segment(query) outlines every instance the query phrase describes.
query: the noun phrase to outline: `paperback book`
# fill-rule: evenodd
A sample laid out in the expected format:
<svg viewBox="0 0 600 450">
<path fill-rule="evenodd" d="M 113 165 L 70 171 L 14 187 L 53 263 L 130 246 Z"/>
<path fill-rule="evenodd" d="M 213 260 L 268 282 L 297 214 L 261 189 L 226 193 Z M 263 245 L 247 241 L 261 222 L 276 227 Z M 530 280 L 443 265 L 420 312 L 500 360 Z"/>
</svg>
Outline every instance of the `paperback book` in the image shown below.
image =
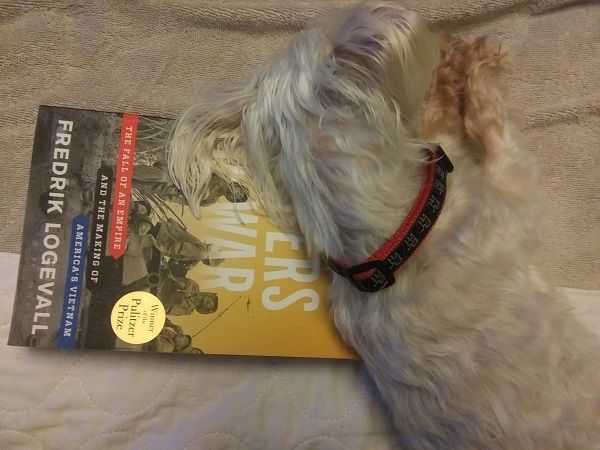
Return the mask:
<svg viewBox="0 0 600 450">
<path fill-rule="evenodd" d="M 35 133 L 18 283 L 9 340 L 9 345 L 67 349 L 93 349 L 122 351 L 355 359 L 357 355 L 344 344 L 333 326 L 325 294 L 326 280 L 322 269 L 306 257 L 301 236 L 274 227 L 240 185 L 213 175 L 209 196 L 203 200 L 200 216 L 193 216 L 183 195 L 167 174 L 164 158 L 172 123 L 172 119 L 56 107 L 40 106 Z"/>
</svg>

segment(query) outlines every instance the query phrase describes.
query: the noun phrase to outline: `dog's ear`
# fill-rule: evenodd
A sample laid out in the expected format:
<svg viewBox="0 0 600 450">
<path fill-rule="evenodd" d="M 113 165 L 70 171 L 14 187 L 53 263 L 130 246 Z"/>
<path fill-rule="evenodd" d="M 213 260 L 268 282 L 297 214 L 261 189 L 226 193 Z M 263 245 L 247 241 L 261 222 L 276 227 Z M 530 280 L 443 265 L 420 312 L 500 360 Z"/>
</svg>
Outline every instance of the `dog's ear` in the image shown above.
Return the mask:
<svg viewBox="0 0 600 450">
<path fill-rule="evenodd" d="M 290 86 L 289 94 L 283 97 L 271 96 L 272 92 L 269 84 L 265 90 L 259 90 L 257 101 L 250 106 L 244 118 L 243 133 L 245 137 L 247 165 L 252 181 L 251 189 L 257 200 L 264 208 L 272 222 L 287 230 L 299 230 L 304 234 L 309 255 L 315 258 L 324 254 L 331 254 L 339 250 L 339 230 L 331 214 L 332 192 L 325 184 L 319 169 L 324 164 L 322 152 L 317 143 L 318 125 L 310 115 L 300 113 L 298 91 L 295 85 Z"/>
<path fill-rule="evenodd" d="M 409 123 L 417 116 L 424 99 L 434 71 L 439 61 L 440 55 L 437 37 L 429 30 L 417 13 L 406 10 L 397 4 L 385 2 L 376 3 L 358 6 L 356 11 L 349 14 L 347 20 L 343 22 L 334 39 L 333 54 L 340 67 L 353 67 L 363 72 L 366 82 L 370 79 L 383 89 L 385 94 L 400 107 L 402 114 Z"/>
<path fill-rule="evenodd" d="M 506 67 L 506 56 L 500 44 L 494 43 L 484 35 L 473 40 L 467 47 L 466 84 L 464 92 L 464 122 L 467 135 L 473 140 L 480 145 L 486 157 L 492 157 L 502 150 L 497 148 L 503 141 L 502 137 L 508 124 L 503 80 L 502 75 Z"/>
<path fill-rule="evenodd" d="M 193 213 L 198 215 L 203 201 L 209 195 L 209 183 L 212 175 L 216 174 L 227 180 L 243 184 L 239 173 L 234 172 L 242 167 L 244 155 L 240 148 L 241 127 L 244 111 L 255 98 L 255 93 L 248 89 L 230 89 L 201 99 L 186 110 L 179 118 L 172 133 L 167 156 L 169 172 L 172 178 L 184 194 Z"/>
<path fill-rule="evenodd" d="M 488 37 L 480 36 L 471 41 L 448 37 L 443 42 L 443 58 L 437 69 L 435 79 L 426 103 L 421 120 L 421 131 L 425 138 L 435 141 L 437 133 L 464 133 L 474 145 L 467 146 L 476 160 L 481 161 L 495 154 L 497 144 L 503 141 L 501 137 L 508 123 L 504 89 L 501 75 L 504 71 L 506 55 L 499 44 L 491 43 Z"/>
</svg>

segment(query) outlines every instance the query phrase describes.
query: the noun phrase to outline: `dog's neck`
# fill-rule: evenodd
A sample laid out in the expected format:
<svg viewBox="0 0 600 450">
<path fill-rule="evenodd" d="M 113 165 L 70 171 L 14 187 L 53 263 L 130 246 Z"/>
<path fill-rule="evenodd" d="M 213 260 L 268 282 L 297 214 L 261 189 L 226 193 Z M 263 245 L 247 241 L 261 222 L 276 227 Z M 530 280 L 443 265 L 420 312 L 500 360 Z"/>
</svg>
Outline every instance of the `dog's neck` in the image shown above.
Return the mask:
<svg viewBox="0 0 600 450">
<path fill-rule="evenodd" d="M 320 253 L 354 264 L 360 262 L 378 249 L 395 231 L 412 206 L 419 192 L 423 177 L 423 166 L 418 160 L 420 155 L 416 154 L 410 159 L 400 153 L 394 154 L 391 149 L 380 153 L 387 154 L 384 158 L 371 160 L 349 156 L 348 161 L 339 163 L 350 168 L 349 172 L 352 176 L 341 179 L 323 179 L 324 183 L 334 192 L 334 202 L 330 202 L 321 219 L 335 224 L 335 229 L 341 245 L 329 248 L 325 246 Z M 320 229 L 316 227 L 303 232 L 316 233 Z"/>
<path fill-rule="evenodd" d="M 388 287 L 395 283 L 395 272 L 405 264 L 427 236 L 433 228 L 442 210 L 446 194 L 447 178 L 448 174 L 453 171 L 453 165 L 441 147 L 437 146 L 432 149 L 423 149 L 427 159 L 424 165 L 424 177 L 417 197 L 408 214 L 401 224 L 389 238 L 372 254 L 368 258 L 356 265 L 350 265 L 344 261 L 329 258 L 329 265 L 334 271 L 348 279 L 358 290 L 366 292 L 375 292 Z"/>
</svg>

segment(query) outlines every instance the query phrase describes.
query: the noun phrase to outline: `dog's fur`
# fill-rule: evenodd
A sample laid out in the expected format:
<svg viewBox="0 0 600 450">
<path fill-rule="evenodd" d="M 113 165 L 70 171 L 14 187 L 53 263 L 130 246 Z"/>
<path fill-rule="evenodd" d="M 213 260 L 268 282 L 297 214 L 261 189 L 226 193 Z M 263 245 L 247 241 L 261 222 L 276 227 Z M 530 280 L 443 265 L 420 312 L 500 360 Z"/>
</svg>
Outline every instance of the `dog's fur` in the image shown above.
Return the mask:
<svg viewBox="0 0 600 450">
<path fill-rule="evenodd" d="M 412 205 L 421 184 L 424 166 L 421 150 L 432 143 L 440 143 L 456 167 L 449 177 L 447 199 L 441 216 L 425 242 L 396 275 L 397 284 L 376 294 L 360 293 L 344 279 L 333 274 L 330 292 L 335 323 L 344 338 L 359 352 L 391 412 L 400 440 L 407 448 L 439 449 L 443 448 L 512 449 L 596 448 L 600 442 L 600 348 L 595 338 L 579 324 L 560 295 L 539 276 L 531 260 L 537 243 L 536 222 L 542 214 L 534 197 L 540 189 L 536 163 L 520 146 L 509 124 L 499 77 L 503 66 L 503 53 L 481 37 L 469 42 L 432 35 L 415 14 L 392 4 L 375 2 L 317 19 L 261 70 L 246 88 L 226 91 L 193 105 L 179 120 L 169 156 L 170 172 L 197 212 L 213 172 L 232 177 L 231 168 L 246 168 L 252 179 L 243 179 L 243 171 L 233 175 L 259 195 L 272 220 L 287 226 L 299 225 L 311 254 L 339 259 L 355 264 L 366 258 L 391 236 Z M 291 205 L 296 215 L 290 216 L 286 205 Z"/>
</svg>

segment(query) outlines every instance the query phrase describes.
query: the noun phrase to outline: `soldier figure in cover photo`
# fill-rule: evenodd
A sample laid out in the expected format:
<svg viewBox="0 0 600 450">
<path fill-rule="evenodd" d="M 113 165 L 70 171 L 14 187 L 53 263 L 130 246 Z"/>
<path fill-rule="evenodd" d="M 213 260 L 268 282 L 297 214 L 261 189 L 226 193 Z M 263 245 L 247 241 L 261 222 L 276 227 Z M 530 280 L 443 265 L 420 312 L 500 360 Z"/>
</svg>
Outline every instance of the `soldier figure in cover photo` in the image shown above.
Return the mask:
<svg viewBox="0 0 600 450">
<path fill-rule="evenodd" d="M 133 186 L 143 197 L 150 197 L 157 196 L 162 200 L 184 205 L 188 205 L 183 194 L 172 181 L 167 172 L 163 170 L 160 161 L 151 166 L 140 164 L 135 164 L 132 177 Z"/>
<path fill-rule="evenodd" d="M 186 230 L 178 223 L 174 220 L 170 218 L 166 221 L 158 222 L 153 229 L 152 233 L 155 238 L 156 247 L 159 249 L 162 255 L 168 257 L 172 260 L 201 261 L 205 264 L 211 266 L 216 266 L 222 263 L 224 259 L 213 258 L 211 250 L 211 245 L 200 240 Z"/>
<path fill-rule="evenodd" d="M 175 184 L 164 169 L 161 162 L 157 161 L 153 166 L 138 164 L 135 165 L 132 178 L 134 187 L 142 196 L 147 197 L 157 196 L 164 201 L 171 202 L 187 206 L 187 202 L 183 194 Z M 201 206 L 207 206 L 213 204 L 223 195 L 231 203 L 241 203 L 248 200 L 248 195 L 245 189 L 239 184 L 235 182 L 230 183 L 217 175 L 212 174 L 209 186 L 209 196 L 201 202 Z"/>
<path fill-rule="evenodd" d="M 127 250 L 124 257 L 124 276 L 125 284 L 124 291 L 143 289 L 149 289 L 160 297 L 165 305 L 168 314 L 175 315 L 191 314 L 194 310 L 203 314 L 209 314 L 217 310 L 219 298 L 213 293 L 201 292 L 196 282 L 186 277 L 188 271 L 200 262 L 214 266 L 219 264 L 224 260 L 214 258 L 210 249 L 210 245 L 198 239 L 186 230 L 175 220 L 170 219 L 153 224 L 149 216 L 139 212 L 131 216 L 127 244 Z M 142 211 L 145 207 L 143 201 L 132 206 L 135 211 Z M 156 261 L 158 266 L 153 265 Z"/>
<path fill-rule="evenodd" d="M 157 272 L 157 269 L 148 267 L 155 257 L 155 243 L 154 238 L 150 233 L 154 226 L 149 216 L 139 213 L 131 215 L 127 236 L 127 244 L 126 251 L 123 257 L 123 279 L 122 281 L 125 286 L 125 291 L 129 290 L 139 290 L 149 287 L 139 281 L 151 273 Z"/>
<path fill-rule="evenodd" d="M 214 257 L 210 244 L 200 240 L 186 230 L 177 222 L 170 218 L 164 221 L 153 224 L 149 216 L 137 212 L 130 217 L 130 232 L 128 236 L 127 256 L 144 256 L 148 264 L 152 256 L 152 248 L 158 251 L 164 264 L 168 260 L 168 268 L 180 275 L 184 275 L 199 262 L 211 266 L 216 266 L 222 263 L 224 259 Z M 141 202 L 136 206 L 136 210 L 142 209 Z M 185 269 L 185 274 L 180 272 Z"/>
<path fill-rule="evenodd" d="M 213 173 L 209 182 L 209 196 L 201 202 L 201 206 L 207 206 L 213 204 L 223 195 L 230 203 L 242 203 L 248 201 L 248 192 L 238 183 L 234 182 L 230 183 L 221 177 Z"/>
<path fill-rule="evenodd" d="M 158 289 L 158 296 L 163 303 L 167 315 L 188 315 L 195 311 L 201 314 L 210 314 L 215 312 L 218 308 L 219 299 L 217 293 L 200 291 L 198 284 L 194 281 L 184 276 L 178 277 L 169 274 L 166 276 L 161 276 L 161 280 Z"/>
<path fill-rule="evenodd" d="M 149 203 L 143 200 L 135 200 L 131 202 L 130 209 L 129 213 L 131 218 L 137 214 L 141 214 L 150 217 L 151 213 L 152 213 L 152 209 Z"/>
<path fill-rule="evenodd" d="M 153 352 L 172 353 L 201 354 L 205 353 L 201 349 L 193 347 L 192 342 L 192 337 L 189 335 L 184 333 L 182 327 L 173 323 L 168 319 L 166 319 L 165 324 L 159 335 L 145 346 L 144 350 Z"/>
</svg>

